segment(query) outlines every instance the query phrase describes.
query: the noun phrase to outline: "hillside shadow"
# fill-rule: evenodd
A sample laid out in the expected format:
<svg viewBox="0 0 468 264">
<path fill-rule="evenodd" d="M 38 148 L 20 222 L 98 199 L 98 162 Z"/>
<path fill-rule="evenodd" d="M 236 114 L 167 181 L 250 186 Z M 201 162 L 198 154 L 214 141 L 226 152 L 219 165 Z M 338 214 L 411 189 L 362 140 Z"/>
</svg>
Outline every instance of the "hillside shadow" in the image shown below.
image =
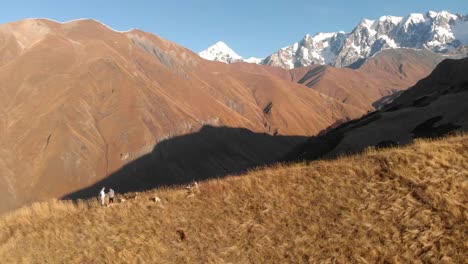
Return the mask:
<svg viewBox="0 0 468 264">
<path fill-rule="evenodd" d="M 384 96 L 377 100 L 372 103 L 372 105 L 375 109 L 379 110 L 383 108 L 387 105 L 391 103 L 394 99 L 401 95 L 405 90 L 398 90 L 400 91 L 396 91 L 388 95 Z"/>
<path fill-rule="evenodd" d="M 268 165 L 276 162 L 293 149 L 305 141 L 309 137 L 301 136 L 284 136 L 255 133 L 247 129 L 241 128 L 220 127 L 204 126 L 196 133 L 184 135 L 165 140 L 157 144 L 152 152 L 130 162 L 117 171 L 100 181 L 90 186 L 64 196 L 63 199 L 81 199 L 95 197 L 103 186 L 112 188 L 120 193 L 149 190 L 160 187 L 186 184 L 195 181 L 218 178 L 241 173 L 256 167 Z"/>
</svg>

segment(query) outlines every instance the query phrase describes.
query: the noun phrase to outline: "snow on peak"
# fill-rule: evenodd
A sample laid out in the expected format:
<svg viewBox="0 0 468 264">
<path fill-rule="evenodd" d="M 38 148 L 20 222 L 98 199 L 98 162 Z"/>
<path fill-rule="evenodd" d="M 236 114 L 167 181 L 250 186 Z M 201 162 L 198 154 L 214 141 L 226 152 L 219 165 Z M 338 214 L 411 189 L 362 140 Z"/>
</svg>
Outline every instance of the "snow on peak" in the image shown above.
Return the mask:
<svg viewBox="0 0 468 264">
<path fill-rule="evenodd" d="M 456 19 L 457 17 L 456 15 L 449 13 L 451 12 L 446 11 L 442 11 L 438 13 L 437 12 L 437 17 L 443 17 L 449 19 Z"/>
<path fill-rule="evenodd" d="M 425 18 L 423 14 L 417 13 L 413 13 L 409 15 L 404 19 L 404 24 L 403 22 L 404 27 L 407 27 L 412 24 L 417 24 L 425 22 Z"/>
<path fill-rule="evenodd" d="M 320 32 L 316 34 L 312 39 L 316 42 L 323 41 L 327 39 L 331 38 L 337 34 L 338 33 L 332 32 L 334 33 L 326 33 Z"/>
<path fill-rule="evenodd" d="M 207 60 L 223 62 L 228 64 L 236 62 L 245 62 L 250 63 L 261 64 L 264 58 L 251 57 L 247 59 L 244 59 L 230 48 L 229 46 L 222 41 L 218 41 L 218 42 L 211 46 L 207 49 L 199 53 L 199 56 Z"/>
<path fill-rule="evenodd" d="M 234 54 L 236 54 L 239 58 L 240 56 L 235 53 L 229 46 L 222 41 L 218 41 L 218 42 L 214 44 L 214 45 L 209 48 L 218 50 L 229 53 Z"/>
<path fill-rule="evenodd" d="M 424 19 L 424 15 L 420 13 L 412 13 L 408 15 L 407 18 L 410 19 L 414 21 L 423 21 Z"/>
<path fill-rule="evenodd" d="M 358 27 L 364 27 L 369 28 L 373 25 L 374 21 L 375 20 L 364 19 L 359 23 Z"/>
<path fill-rule="evenodd" d="M 257 64 L 261 64 L 261 63 L 263 60 L 263 58 L 250 57 L 250 58 L 242 60 L 244 61 L 244 62 Z"/>
<path fill-rule="evenodd" d="M 379 22 L 382 22 L 389 21 L 393 24 L 395 25 L 401 22 L 403 18 L 404 17 L 392 16 L 382 16 L 379 18 Z"/>
<path fill-rule="evenodd" d="M 434 19 L 437 15 L 438 13 L 434 11 L 428 11 L 426 15 L 427 15 L 427 17 Z"/>
<path fill-rule="evenodd" d="M 199 56 L 205 59 L 215 61 L 219 61 L 227 63 L 232 63 L 236 61 L 242 60 L 242 57 L 236 53 L 227 45 L 223 42 L 222 41 L 218 41 L 218 42 L 211 46 L 207 49 L 199 53 Z"/>
<path fill-rule="evenodd" d="M 449 12 L 444 10 L 444 11 L 437 12 L 433 11 L 429 11 L 426 13 L 426 17 L 431 19 L 434 20 L 445 18 L 449 20 L 452 19 L 457 19 L 457 16 Z"/>
</svg>

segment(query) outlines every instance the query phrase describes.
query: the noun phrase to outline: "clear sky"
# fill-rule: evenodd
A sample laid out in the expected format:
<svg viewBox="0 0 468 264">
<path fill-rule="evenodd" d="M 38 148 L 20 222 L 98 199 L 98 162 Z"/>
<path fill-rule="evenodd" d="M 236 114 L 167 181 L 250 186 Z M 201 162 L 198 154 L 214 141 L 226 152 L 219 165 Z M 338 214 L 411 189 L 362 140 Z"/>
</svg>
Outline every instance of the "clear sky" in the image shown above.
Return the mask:
<svg viewBox="0 0 468 264">
<path fill-rule="evenodd" d="M 94 18 L 117 30 L 125 30 L 136 28 L 151 32 L 198 52 L 220 40 L 225 42 L 242 57 L 263 57 L 299 40 L 307 33 L 314 34 L 318 32 L 350 31 L 364 18 L 375 19 L 383 15 L 405 16 L 410 13 L 424 13 L 430 10 L 436 11 L 447 10 L 453 13 L 468 14 L 468 0 L 301 0 L 185 0 L 146 1 L 132 0 L 80 0 L 76 1 L 58 0 L 47 0 L 25 1 L 17 0 L 2 2 L 0 20 L 1 24 L 26 18 L 35 17 L 55 19 L 62 22 L 79 18 Z"/>
</svg>

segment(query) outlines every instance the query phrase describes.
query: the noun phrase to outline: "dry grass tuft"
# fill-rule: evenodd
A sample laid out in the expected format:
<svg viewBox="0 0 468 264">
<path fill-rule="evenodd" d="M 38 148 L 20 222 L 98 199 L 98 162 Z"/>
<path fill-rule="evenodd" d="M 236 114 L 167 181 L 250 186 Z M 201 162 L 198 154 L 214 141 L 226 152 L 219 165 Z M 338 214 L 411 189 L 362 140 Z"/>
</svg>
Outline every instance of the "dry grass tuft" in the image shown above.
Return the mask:
<svg viewBox="0 0 468 264">
<path fill-rule="evenodd" d="M 117 204 L 111 207 L 100 207 L 95 200 L 74 203 L 67 201 L 53 201 L 35 204 L 4 216 L 0 219 L 0 257 L 3 263 L 254 263 L 409 263 L 462 263 L 468 259 L 467 235 L 468 231 L 468 135 L 459 135 L 437 140 L 420 140 L 411 146 L 384 150 L 369 150 L 364 154 L 341 158 L 331 161 L 318 161 L 307 164 L 280 165 L 251 172 L 243 176 L 199 183 L 196 192 L 191 192 L 189 198 L 184 188 L 162 189 L 140 194 L 140 198 Z M 158 197 L 160 202 L 154 202 L 154 197 Z"/>
</svg>

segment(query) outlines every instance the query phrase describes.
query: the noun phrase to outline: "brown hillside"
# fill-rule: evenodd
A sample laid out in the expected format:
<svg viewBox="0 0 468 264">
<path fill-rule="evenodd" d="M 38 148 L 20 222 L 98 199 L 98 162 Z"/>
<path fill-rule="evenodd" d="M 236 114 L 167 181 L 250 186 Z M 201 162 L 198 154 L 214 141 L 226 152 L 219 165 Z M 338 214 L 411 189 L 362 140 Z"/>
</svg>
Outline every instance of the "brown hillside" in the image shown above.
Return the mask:
<svg viewBox="0 0 468 264">
<path fill-rule="evenodd" d="M 0 26 L 0 174 L 0 212 L 34 201 L 65 195 L 95 183 L 136 159 L 151 152 L 158 143 L 173 137 L 197 132 L 205 125 L 245 128 L 255 133 L 290 136 L 295 135 L 311 136 L 341 119 L 358 117 L 365 111 L 337 101 L 325 95 L 298 84 L 276 77 L 249 73 L 228 65 L 204 60 L 194 53 L 169 41 L 139 30 L 119 33 L 94 20 L 78 20 L 62 24 L 44 19 L 28 19 Z M 262 147 L 250 138 L 242 138 L 242 142 L 229 141 L 229 144 L 247 146 L 241 151 L 246 155 L 233 155 L 228 162 L 253 164 L 249 150 Z M 272 150 L 277 155 L 295 146 L 298 141 L 286 141 L 291 145 Z M 172 176 L 177 177 L 181 172 L 172 172 Z M 164 176 L 153 174 L 154 180 Z M 218 174 L 230 172 L 221 169 Z M 263 157 L 262 162 L 271 159 Z"/>
<path fill-rule="evenodd" d="M 371 110 L 381 107 L 377 101 L 398 91 L 406 89 L 414 85 L 418 81 L 428 75 L 443 58 L 439 55 L 430 51 L 405 49 L 398 49 L 394 50 L 386 50 L 379 53 L 365 62 L 361 67 L 356 70 L 344 68 L 339 68 L 327 67 L 326 71 L 319 83 L 313 87 L 317 91 L 321 92 L 342 102 L 362 109 Z"/>
<path fill-rule="evenodd" d="M 384 100 L 381 103 L 382 98 L 389 97 L 395 93 L 406 89 L 414 85 L 421 79 L 425 77 L 435 68 L 437 64 L 443 60 L 443 56 L 433 52 L 425 50 L 401 49 L 394 49 L 381 51 L 373 57 L 369 59 L 357 69 L 343 68 L 335 68 L 330 66 L 314 65 L 306 67 L 302 67 L 289 70 L 281 68 L 245 63 L 236 63 L 232 65 L 247 72 L 275 76 L 290 81 L 297 82 L 307 86 L 339 101 L 367 111 L 374 110 L 383 106 Z"/>
<path fill-rule="evenodd" d="M 76 204 L 64 201 L 37 203 L 0 217 L 0 257 L 4 263 L 464 263 L 467 258 L 468 194 L 468 136 L 461 135 L 437 140 L 420 140 L 408 147 L 376 151 L 370 150 L 364 154 L 332 160 L 268 168 L 251 172 L 242 176 L 200 183 L 199 189 L 188 195 L 184 189 L 162 189 L 140 194 L 137 199 L 107 207 L 100 207 L 93 200 Z M 150 200 L 156 195 L 162 200 L 158 203 Z"/>
</svg>

